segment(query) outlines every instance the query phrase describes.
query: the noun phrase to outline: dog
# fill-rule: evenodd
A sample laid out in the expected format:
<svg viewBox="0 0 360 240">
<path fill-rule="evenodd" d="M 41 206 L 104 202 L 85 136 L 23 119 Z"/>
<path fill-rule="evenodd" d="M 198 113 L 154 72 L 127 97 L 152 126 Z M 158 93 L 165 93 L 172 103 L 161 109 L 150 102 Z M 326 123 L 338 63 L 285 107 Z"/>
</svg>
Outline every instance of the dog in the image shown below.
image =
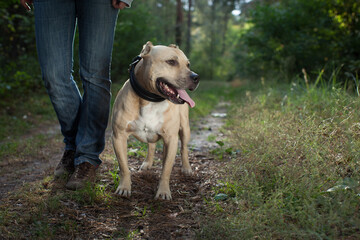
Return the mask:
<svg viewBox="0 0 360 240">
<path fill-rule="evenodd" d="M 199 86 L 199 75 L 190 70 L 190 62 L 183 52 L 175 45 L 164 46 L 160 45 L 154 46 L 151 42 L 147 42 L 139 55 L 130 66 L 130 79 L 126 81 L 117 95 L 113 106 L 112 123 L 112 137 L 114 150 L 119 164 L 120 172 L 120 182 L 115 194 L 129 198 L 131 194 L 131 179 L 127 156 L 127 140 L 130 135 L 135 136 L 138 140 L 148 143 L 148 155 L 139 170 L 147 170 L 152 167 L 156 144 L 158 140 L 163 139 L 163 167 L 155 199 L 172 200 L 169 184 L 170 176 L 175 160 L 178 145 L 179 135 L 181 143 L 182 173 L 189 175 L 193 172 L 189 163 L 187 145 L 190 139 L 189 112 L 188 104 L 192 108 L 196 105 L 187 93 L 185 89 L 194 90 Z"/>
</svg>

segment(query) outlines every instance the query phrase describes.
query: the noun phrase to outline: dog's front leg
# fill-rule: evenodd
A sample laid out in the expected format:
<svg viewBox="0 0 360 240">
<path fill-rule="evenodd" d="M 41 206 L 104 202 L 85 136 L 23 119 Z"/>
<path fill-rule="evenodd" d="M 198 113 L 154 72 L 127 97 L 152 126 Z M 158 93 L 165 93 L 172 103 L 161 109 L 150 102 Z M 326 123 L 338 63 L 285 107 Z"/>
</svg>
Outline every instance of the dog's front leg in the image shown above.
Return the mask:
<svg viewBox="0 0 360 240">
<path fill-rule="evenodd" d="M 128 166 L 127 151 L 127 136 L 125 136 L 118 134 L 117 137 L 113 136 L 113 142 L 114 148 L 119 165 L 120 171 L 120 180 L 119 185 L 116 191 L 115 190 L 115 194 L 118 194 L 122 196 L 129 197 L 131 196 L 131 180 L 130 171 Z"/>
<path fill-rule="evenodd" d="M 164 138 L 164 145 L 165 145 L 164 149 L 166 149 L 166 156 L 163 160 L 163 168 L 159 184 L 158 190 L 156 194 L 155 199 L 162 198 L 160 199 L 170 200 L 172 199 L 169 184 L 171 172 L 175 161 L 176 154 L 178 143 L 178 134 L 173 134 L 176 136 L 173 136 L 166 140 Z"/>
</svg>

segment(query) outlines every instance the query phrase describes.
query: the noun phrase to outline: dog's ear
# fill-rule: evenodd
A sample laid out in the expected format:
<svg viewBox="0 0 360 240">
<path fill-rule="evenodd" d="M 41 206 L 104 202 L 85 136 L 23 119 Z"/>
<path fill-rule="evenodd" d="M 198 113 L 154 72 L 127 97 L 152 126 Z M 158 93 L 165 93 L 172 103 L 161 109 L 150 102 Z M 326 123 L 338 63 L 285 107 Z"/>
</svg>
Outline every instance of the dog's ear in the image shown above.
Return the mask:
<svg viewBox="0 0 360 240">
<path fill-rule="evenodd" d="M 148 41 L 144 46 L 143 44 L 143 48 L 140 54 L 141 57 L 143 57 L 149 54 L 153 46 L 152 42 Z"/>
<path fill-rule="evenodd" d="M 179 47 L 178 46 L 174 44 L 170 44 L 169 47 L 176 48 L 178 49 Z"/>
</svg>

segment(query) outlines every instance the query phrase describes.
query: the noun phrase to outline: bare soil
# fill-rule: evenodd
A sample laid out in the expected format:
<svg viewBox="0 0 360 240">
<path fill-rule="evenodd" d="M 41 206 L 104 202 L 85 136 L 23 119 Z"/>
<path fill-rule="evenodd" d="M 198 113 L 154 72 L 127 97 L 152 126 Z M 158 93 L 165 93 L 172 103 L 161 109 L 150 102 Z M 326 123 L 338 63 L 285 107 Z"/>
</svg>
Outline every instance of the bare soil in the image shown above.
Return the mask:
<svg viewBox="0 0 360 240">
<path fill-rule="evenodd" d="M 34 203 L 24 198 L 26 191 L 34 191 L 30 186 L 42 183 L 43 192 L 39 192 L 40 202 L 48 203 L 50 199 L 60 198 L 59 205 L 54 210 L 51 206 L 37 213 L 42 216 L 35 223 L 42 222 L 49 229 L 46 236 L 46 230 L 40 231 L 47 238 L 64 239 L 121 239 L 127 236 L 133 239 L 196 239 L 196 232 L 200 230 L 201 217 L 207 214 L 204 200 L 214 197 L 214 187 L 220 178 L 219 170 L 225 162 L 216 160 L 209 150 L 218 146 L 208 141 L 209 135 L 213 135 L 220 139 L 224 137 L 220 130 L 226 105 L 219 105 L 211 115 L 201 120 L 198 125 L 193 127 L 189 158 L 194 174 L 188 178 L 180 172 L 180 156 L 177 156 L 171 177 L 170 185 L 173 201 L 154 200 L 162 165 L 160 160 L 155 161 L 153 169 L 141 172 L 138 171 L 143 159 L 139 157 L 129 157 L 129 166 L 132 171 L 132 196 L 128 198 L 122 198 L 114 194 L 115 187 L 111 173 L 116 167 L 115 159 L 110 139 L 110 135 L 108 131 L 106 147 L 102 155 L 103 163 L 98 170 L 98 185 L 103 186 L 103 191 L 107 196 L 106 201 L 90 200 L 86 199 L 80 200 L 75 197 L 64 199 L 62 193 L 74 194 L 64 188 L 67 179 L 44 181 L 42 180 L 51 175 L 62 154 L 62 144 L 59 129 L 55 126 L 46 130 L 46 135 L 49 145 L 39 150 L 37 156 L 10 157 L 1 163 L 0 178 L 0 208 L 19 215 L 27 216 L 25 220 L 12 220 L 0 228 L 0 237 L 18 236 L 29 239 L 39 235 L 38 231 L 33 232 L 36 226 L 32 220 L 34 213 L 31 209 Z M 161 152 L 156 152 L 156 158 L 160 159 Z M 11 231 L 17 231 L 16 235 L 12 235 Z"/>
</svg>

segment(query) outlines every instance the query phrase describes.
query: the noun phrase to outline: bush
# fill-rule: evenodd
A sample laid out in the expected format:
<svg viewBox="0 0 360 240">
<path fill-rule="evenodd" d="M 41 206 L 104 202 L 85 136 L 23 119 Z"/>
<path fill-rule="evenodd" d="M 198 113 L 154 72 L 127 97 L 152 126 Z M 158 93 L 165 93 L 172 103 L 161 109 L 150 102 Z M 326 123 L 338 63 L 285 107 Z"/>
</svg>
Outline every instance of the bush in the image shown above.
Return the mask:
<svg viewBox="0 0 360 240">
<path fill-rule="evenodd" d="M 240 36 L 237 48 L 242 50 L 234 52 L 234 58 L 237 63 L 239 76 L 263 76 L 268 72 L 276 71 L 288 79 L 300 73 L 304 69 L 310 74 L 317 75 L 319 70 L 325 68 L 325 75 L 330 74 L 336 67 L 343 66 L 341 73 L 348 72 L 354 76 L 359 73 L 360 68 L 359 59 L 360 50 L 356 46 L 360 39 L 360 3 L 355 0 L 344 1 L 324 0 L 307 1 L 303 0 L 286 0 L 257 4 L 247 15 L 247 19 L 251 25 L 245 33 Z"/>
</svg>

